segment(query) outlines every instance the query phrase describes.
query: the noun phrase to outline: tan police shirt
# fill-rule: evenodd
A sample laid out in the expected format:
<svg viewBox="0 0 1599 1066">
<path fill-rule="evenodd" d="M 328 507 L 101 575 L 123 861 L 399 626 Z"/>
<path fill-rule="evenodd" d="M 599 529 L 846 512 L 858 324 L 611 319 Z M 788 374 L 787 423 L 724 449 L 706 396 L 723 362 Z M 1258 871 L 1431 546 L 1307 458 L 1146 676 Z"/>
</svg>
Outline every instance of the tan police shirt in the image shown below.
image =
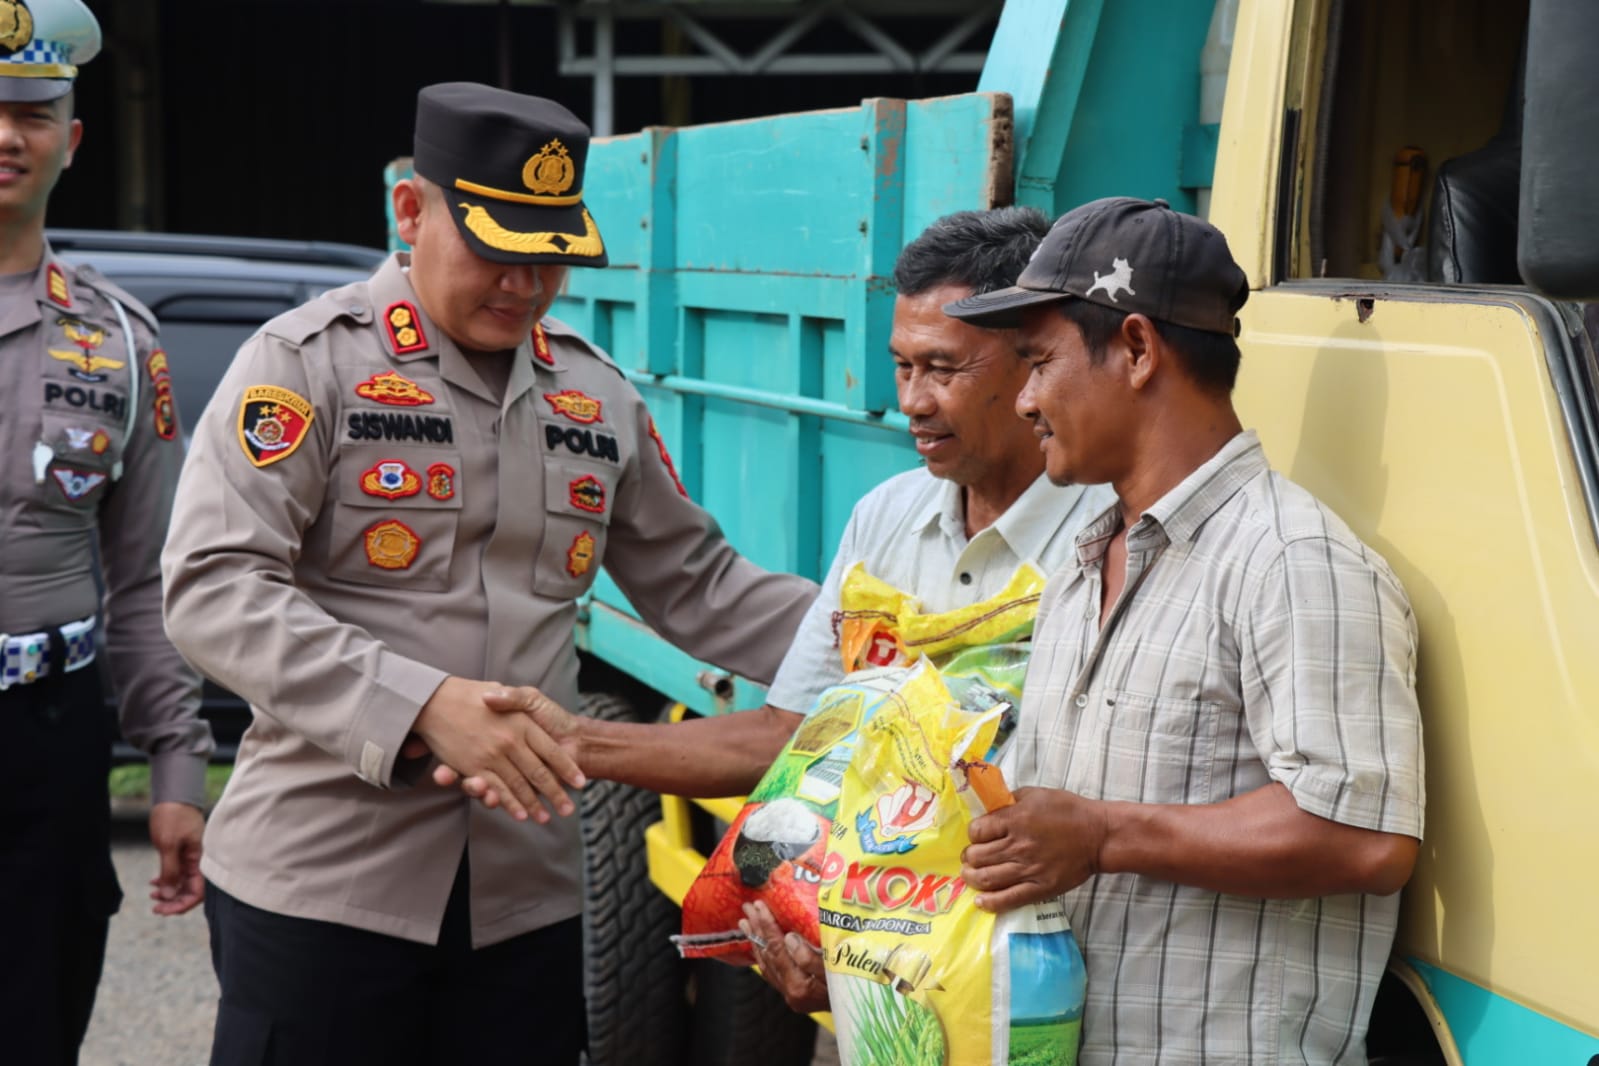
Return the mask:
<svg viewBox="0 0 1599 1066">
<path fill-rule="evenodd" d="M 167 626 L 175 642 L 203 671 L 247 698 L 256 712 L 231 781 L 208 827 L 202 871 L 221 888 L 256 907 L 434 943 L 463 846 L 470 852 L 473 943 L 482 946 L 577 915 L 581 909 L 580 835 L 576 817 L 521 823 L 427 782 L 408 787 L 394 778 L 396 754 L 421 707 L 447 675 L 537 686 L 568 709 L 578 709 L 575 603 L 604 565 L 648 624 L 697 656 L 762 683 L 769 681 L 816 590 L 806 579 L 761 570 L 733 551 L 709 515 L 686 498 L 641 397 L 605 355 L 552 319 L 515 353 L 502 401 L 423 312 L 397 255 L 367 281 L 335 290 L 267 324 L 242 350 L 196 427 L 166 553 Z"/>
<path fill-rule="evenodd" d="M 0 302 L 0 453 L 6 456 L 0 475 L 0 634 L 29 634 L 94 615 L 102 608 L 93 566 L 98 536 L 106 584 L 105 633 L 115 686 L 121 698 L 123 735 L 151 757 L 153 800 L 202 804 L 204 766 L 212 747 L 209 728 L 198 718 L 200 679 L 182 660 L 162 631 L 159 555 L 183 455 L 165 355 L 157 345 L 155 320 L 145 308 L 87 267 L 73 267 L 47 249 L 31 284 Z"/>
</svg>

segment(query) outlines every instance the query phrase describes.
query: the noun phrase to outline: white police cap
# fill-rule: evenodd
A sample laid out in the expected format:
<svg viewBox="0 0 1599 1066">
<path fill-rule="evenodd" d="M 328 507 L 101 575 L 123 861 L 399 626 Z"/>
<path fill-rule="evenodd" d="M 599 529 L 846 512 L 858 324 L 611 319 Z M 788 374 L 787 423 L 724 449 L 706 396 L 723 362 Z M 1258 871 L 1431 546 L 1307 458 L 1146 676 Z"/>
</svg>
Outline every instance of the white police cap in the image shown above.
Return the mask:
<svg viewBox="0 0 1599 1066">
<path fill-rule="evenodd" d="M 82 0 L 0 0 L 0 101 L 13 102 L 47 101 L 60 98 L 71 90 L 79 66 L 93 58 L 101 48 L 101 33 L 98 21 Z"/>
</svg>

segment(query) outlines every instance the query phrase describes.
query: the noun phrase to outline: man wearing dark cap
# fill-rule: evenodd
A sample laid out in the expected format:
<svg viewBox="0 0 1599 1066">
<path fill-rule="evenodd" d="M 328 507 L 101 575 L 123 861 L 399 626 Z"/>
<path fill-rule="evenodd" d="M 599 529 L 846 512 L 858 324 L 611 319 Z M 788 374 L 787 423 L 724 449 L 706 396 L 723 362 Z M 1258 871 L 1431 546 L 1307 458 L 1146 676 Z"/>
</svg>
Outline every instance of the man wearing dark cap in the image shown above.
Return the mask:
<svg viewBox="0 0 1599 1066">
<path fill-rule="evenodd" d="M 99 24 L 79 0 L 0 0 L 0 455 L 0 722 L 11 758 L 0 780 L 0 1049 L 0 1059 L 32 1064 L 74 1063 L 91 1014 L 104 955 L 109 918 L 122 898 L 109 852 L 108 776 L 112 733 L 101 686 L 96 634 L 102 631 L 121 708 L 122 733 L 150 757 L 152 800 L 148 828 L 161 859 L 152 894 L 157 914 L 179 914 L 199 904 L 204 767 L 213 745 L 199 714 L 199 679 L 161 633 L 159 555 L 182 457 L 169 372 L 151 313 L 95 272 L 57 257 L 43 236 L 48 198 L 82 138 L 72 99 L 76 69 L 100 48 Z M 104 604 L 95 576 L 96 551 L 104 568 Z"/>
<path fill-rule="evenodd" d="M 571 267 L 605 265 L 603 237 L 582 199 L 589 129 L 559 104 L 481 86 L 454 83 L 424 88 L 418 100 L 413 177 L 394 188 L 397 230 L 413 251 L 390 258 L 369 281 L 333 291 L 265 325 L 242 349 L 197 425 L 164 558 L 168 633 L 194 664 L 250 701 L 256 716 L 206 835 L 207 911 L 221 993 L 212 1063 L 575 1063 L 584 1040 L 580 834 L 565 787 L 582 787 L 579 769 L 530 714 L 494 712 L 483 699 L 503 685 L 533 685 L 560 707 L 577 707 L 576 602 L 605 566 L 646 622 L 693 654 L 761 683 L 769 682 L 816 589 L 807 580 L 764 572 L 733 552 L 708 514 L 687 499 L 644 402 L 607 355 L 546 314 Z M 425 753 L 492 783 L 513 818 L 419 778 Z"/>
<path fill-rule="evenodd" d="M 1423 819 L 1422 745 L 1414 688 L 1416 635 L 1408 600 L 1389 567 L 1322 503 L 1269 468 L 1255 433 L 1243 431 L 1229 399 L 1239 361 L 1234 318 L 1247 296 L 1247 281 L 1215 228 L 1157 202 L 1110 198 L 1080 207 L 1058 220 L 1014 288 L 956 301 L 946 312 L 983 326 L 1016 326 L 1032 371 L 1017 408 L 1032 421 L 1054 482 L 1111 482 L 1119 499 L 1077 538 L 1077 562 L 1054 575 L 1043 597 L 1009 775 L 1020 786 L 1016 805 L 973 822 L 963 875 L 987 910 L 1002 911 L 1062 894 L 1089 969 L 1080 1063 L 1364 1064 L 1364 1031 L 1395 933 L 1399 895 L 1414 865 Z"/>
</svg>

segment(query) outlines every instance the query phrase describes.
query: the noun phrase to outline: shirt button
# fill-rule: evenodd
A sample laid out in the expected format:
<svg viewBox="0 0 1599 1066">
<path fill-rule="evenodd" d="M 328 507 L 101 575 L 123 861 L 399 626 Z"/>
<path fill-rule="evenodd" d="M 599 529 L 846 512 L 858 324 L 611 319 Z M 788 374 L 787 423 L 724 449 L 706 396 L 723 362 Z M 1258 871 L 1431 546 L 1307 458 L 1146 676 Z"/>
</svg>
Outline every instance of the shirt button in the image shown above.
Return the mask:
<svg viewBox="0 0 1599 1066">
<path fill-rule="evenodd" d="M 963 572 L 958 576 L 962 585 L 970 585 L 972 582 L 972 575 L 968 572 Z"/>
<path fill-rule="evenodd" d="M 1087 694 L 1079 694 L 1074 701 L 1076 706 L 1079 708 L 1083 708 L 1087 706 L 1089 701 Z"/>
</svg>

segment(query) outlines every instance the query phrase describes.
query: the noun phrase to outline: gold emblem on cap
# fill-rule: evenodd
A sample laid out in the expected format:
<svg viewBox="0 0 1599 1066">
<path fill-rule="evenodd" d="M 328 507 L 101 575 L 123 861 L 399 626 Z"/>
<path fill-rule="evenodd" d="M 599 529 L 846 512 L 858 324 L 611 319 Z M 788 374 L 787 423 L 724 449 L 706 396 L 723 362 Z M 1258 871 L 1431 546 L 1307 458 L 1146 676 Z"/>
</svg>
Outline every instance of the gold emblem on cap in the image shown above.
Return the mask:
<svg viewBox="0 0 1599 1066">
<path fill-rule="evenodd" d="M 575 168 L 567 148 L 557 139 L 553 139 L 525 163 L 522 172 L 522 179 L 526 187 L 535 194 L 562 194 L 572 187 L 575 176 Z"/>
<path fill-rule="evenodd" d="M 28 8 L 18 0 L 0 0 L 0 44 L 13 52 L 19 51 L 33 40 L 34 30 L 33 18 Z"/>
</svg>

